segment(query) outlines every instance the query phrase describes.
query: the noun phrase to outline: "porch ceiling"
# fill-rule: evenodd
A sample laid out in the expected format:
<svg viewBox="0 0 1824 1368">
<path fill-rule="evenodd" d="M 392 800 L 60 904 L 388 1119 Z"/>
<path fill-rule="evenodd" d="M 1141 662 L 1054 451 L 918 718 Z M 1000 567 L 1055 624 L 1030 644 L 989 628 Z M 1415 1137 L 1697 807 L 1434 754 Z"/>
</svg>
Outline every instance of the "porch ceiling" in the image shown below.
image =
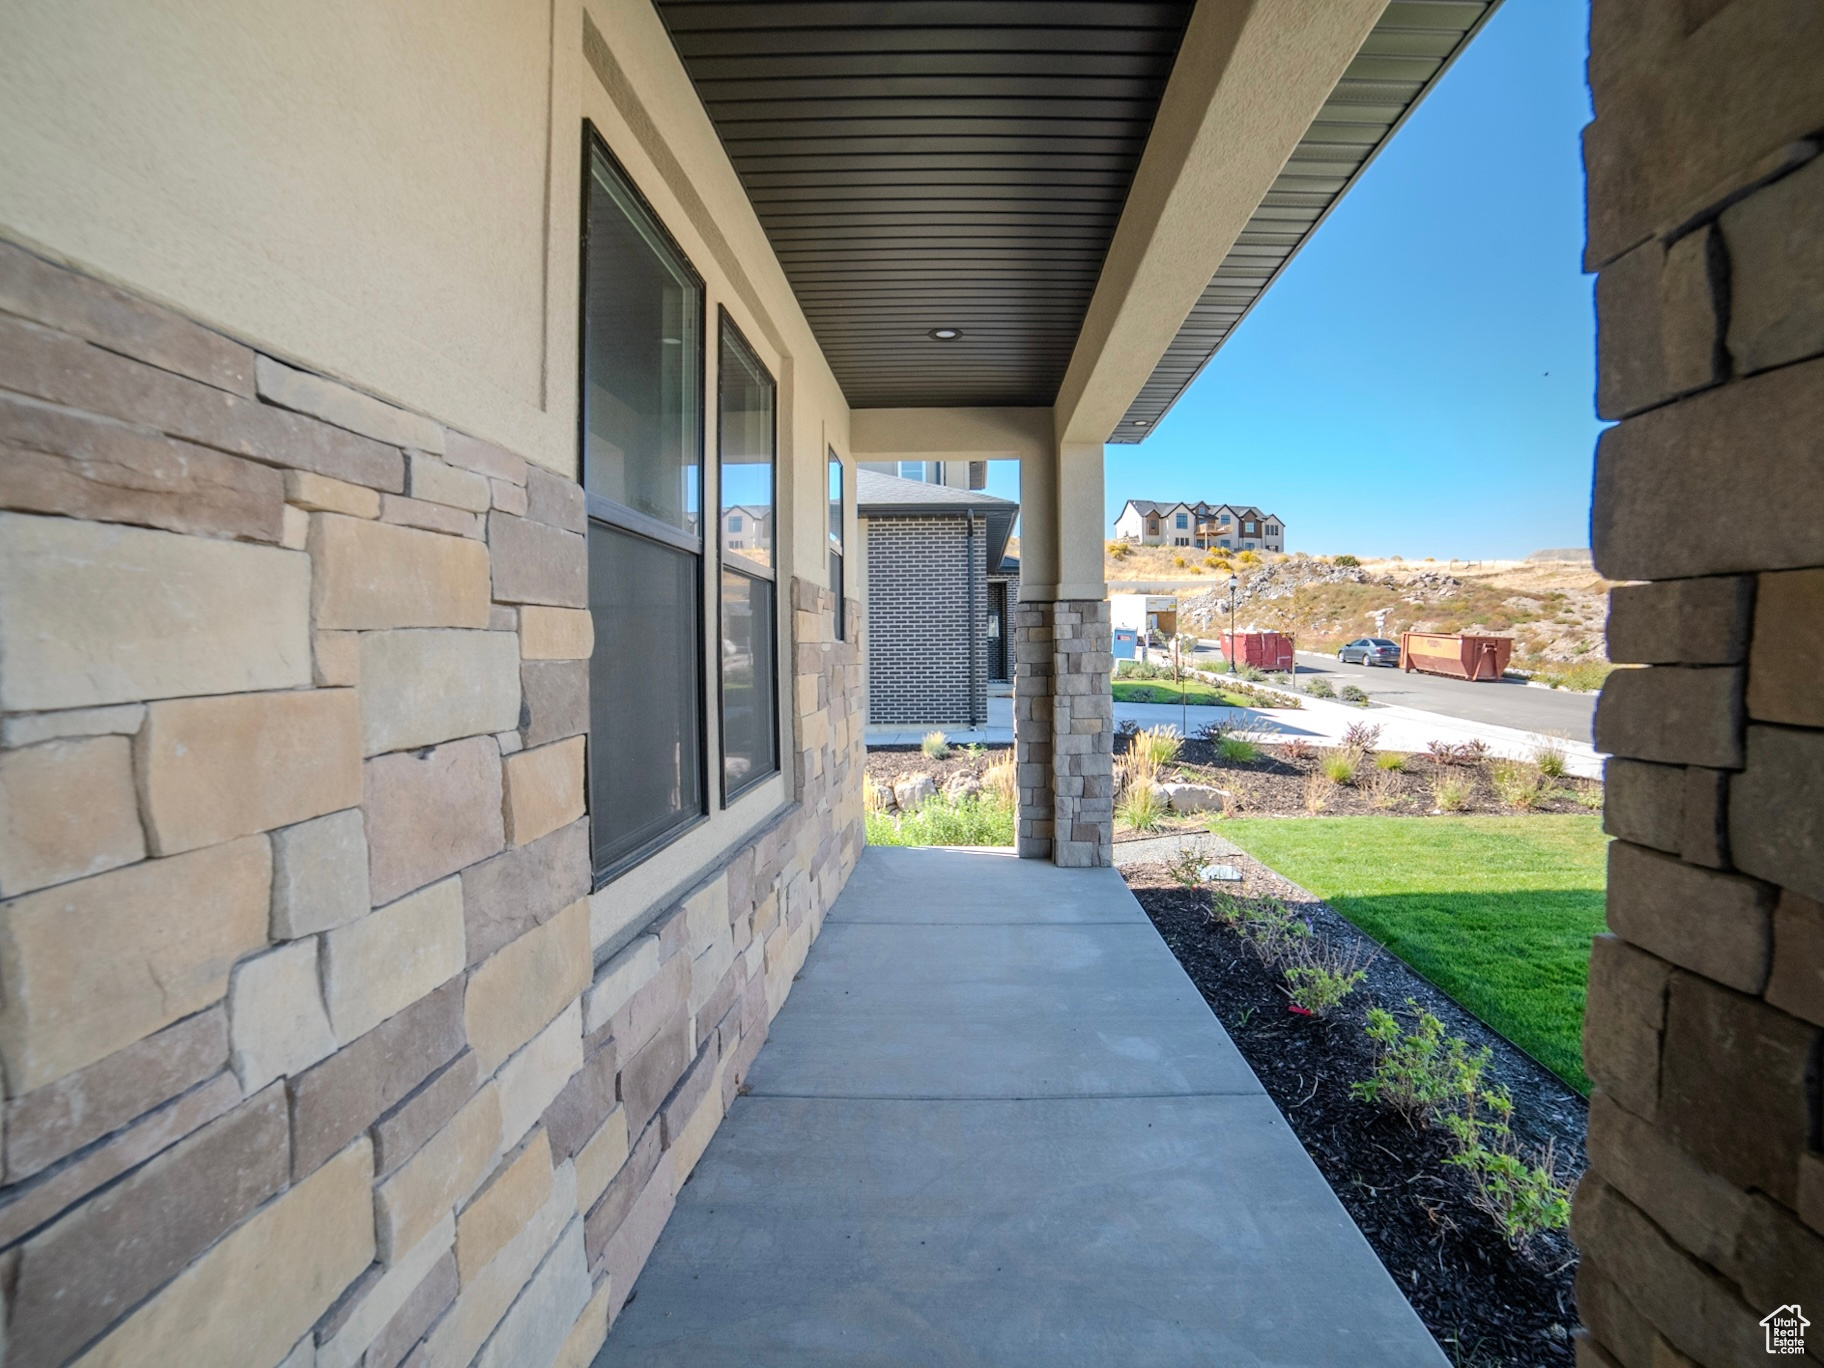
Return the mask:
<svg viewBox="0 0 1824 1368">
<path fill-rule="evenodd" d="M 1393 0 L 1235 243 L 1109 440 L 1130 445 L 1142 441 L 1163 417 L 1496 8 L 1500 0 Z"/>
<path fill-rule="evenodd" d="M 1048 406 L 1057 394 L 1191 10 L 1190 0 L 905 0 L 889 3 L 656 0 L 658 9 L 852 407 Z M 937 327 L 962 330 L 954 342 L 931 338 Z"/>
</svg>

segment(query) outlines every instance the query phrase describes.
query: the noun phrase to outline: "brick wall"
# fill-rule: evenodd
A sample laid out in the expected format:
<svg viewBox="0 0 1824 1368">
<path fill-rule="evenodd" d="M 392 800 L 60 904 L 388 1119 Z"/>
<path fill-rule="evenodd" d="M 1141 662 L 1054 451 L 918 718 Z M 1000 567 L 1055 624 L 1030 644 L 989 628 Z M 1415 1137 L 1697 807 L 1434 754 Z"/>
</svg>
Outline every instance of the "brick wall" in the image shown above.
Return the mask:
<svg viewBox="0 0 1824 1368">
<path fill-rule="evenodd" d="M 978 518 L 972 544 L 964 515 L 869 517 L 868 554 L 870 722 L 894 724 L 964 724 L 986 718 L 986 528 Z M 970 585 L 974 587 L 973 617 L 970 611 Z"/>
<path fill-rule="evenodd" d="M 87 1365 L 584 1365 L 593 1354 L 761 1043 L 861 845 L 862 690 L 856 648 L 831 640 L 833 600 L 815 584 L 792 582 L 798 803 L 599 967 L 591 944 L 584 770 L 589 624 L 581 489 L 499 448 L 276 361 L 163 309 L 0 244 L 0 1043 L 6 1090 L 0 1157 L 0 1284 L 11 1368 Z"/>
<path fill-rule="evenodd" d="M 1612 595 L 1609 652 L 1621 664 L 1598 704 L 1596 744 L 1610 753 L 1606 826 L 1612 834 L 1607 934 L 1595 943 L 1584 1048 L 1592 1080 L 1588 1174 L 1577 1194 L 1572 1228 L 1582 1249 L 1580 1363 L 1635 1367 L 1766 1362 L 1760 1318 L 1787 1303 L 1824 1308 L 1824 1154 L 1820 1153 L 1820 1060 L 1824 1034 L 1824 324 L 1824 9 L 1785 0 L 1595 0 L 1589 65 L 1597 118 L 1586 133 L 1590 268 L 1598 270 L 1599 410 L 1613 420 L 1597 451 L 1593 546 L 1600 573 L 1632 584 Z"/>
</svg>

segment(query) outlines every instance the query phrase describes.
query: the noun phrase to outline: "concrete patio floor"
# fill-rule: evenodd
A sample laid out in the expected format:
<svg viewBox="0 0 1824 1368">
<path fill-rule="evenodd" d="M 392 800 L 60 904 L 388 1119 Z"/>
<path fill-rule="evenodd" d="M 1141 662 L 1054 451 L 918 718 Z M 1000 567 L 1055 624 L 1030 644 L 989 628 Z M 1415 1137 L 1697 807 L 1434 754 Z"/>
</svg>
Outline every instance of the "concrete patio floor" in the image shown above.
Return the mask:
<svg viewBox="0 0 1824 1368">
<path fill-rule="evenodd" d="M 1286 1365 L 1442 1365 L 1446 1361 L 1114 870 L 1065 870 L 1003 852 L 869 848 L 827 921 L 748 1081 L 693 1175 L 595 1366 L 630 1365 Z"/>
</svg>

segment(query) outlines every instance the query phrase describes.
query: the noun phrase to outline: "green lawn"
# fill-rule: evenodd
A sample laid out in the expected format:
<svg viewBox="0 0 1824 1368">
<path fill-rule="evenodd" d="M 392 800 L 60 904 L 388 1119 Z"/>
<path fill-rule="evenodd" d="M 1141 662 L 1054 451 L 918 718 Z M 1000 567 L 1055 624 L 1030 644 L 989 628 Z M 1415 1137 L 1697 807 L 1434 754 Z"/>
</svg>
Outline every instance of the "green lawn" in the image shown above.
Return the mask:
<svg viewBox="0 0 1824 1368">
<path fill-rule="evenodd" d="M 1244 708 L 1260 707 L 1260 703 L 1196 682 L 1186 682 L 1181 686 L 1168 679 L 1144 681 L 1118 681 L 1111 686 L 1115 702 L 1138 703 L 1180 704 L 1181 689 L 1185 696 L 1183 701 L 1192 706 L 1222 706 Z"/>
<path fill-rule="evenodd" d="M 1258 819 L 1223 822 L 1220 833 L 1278 872 L 1313 892 L 1474 1014 L 1587 1095 L 1591 1084 L 1582 1069 L 1580 1044 L 1591 936 L 1603 931 L 1606 847 L 1598 816 L 1539 815 L 1508 817 Z"/>
</svg>

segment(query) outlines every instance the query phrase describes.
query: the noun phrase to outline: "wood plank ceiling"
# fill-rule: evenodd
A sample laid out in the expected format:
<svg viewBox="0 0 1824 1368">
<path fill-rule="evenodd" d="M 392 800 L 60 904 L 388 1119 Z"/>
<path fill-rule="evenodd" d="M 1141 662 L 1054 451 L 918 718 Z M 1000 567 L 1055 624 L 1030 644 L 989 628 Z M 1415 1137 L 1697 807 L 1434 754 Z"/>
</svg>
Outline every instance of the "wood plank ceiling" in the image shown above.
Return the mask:
<svg viewBox="0 0 1824 1368">
<path fill-rule="evenodd" d="M 1155 427 L 1451 63 L 1490 16 L 1500 0 L 1393 0 L 1243 231 L 1109 441 L 1130 444 L 1142 441 Z"/>
<path fill-rule="evenodd" d="M 967 405 L 1045 406 L 1054 402 L 1193 5 L 1184 0 L 654 0 L 850 404 L 855 408 Z M 1392 0 L 1109 441 L 1130 444 L 1146 437 L 1495 9 L 1500 0 Z"/>
<path fill-rule="evenodd" d="M 968 405 L 1045 406 L 1054 401 L 1190 13 L 1190 0 L 798 0 L 658 0 L 656 4 L 850 404 L 857 408 Z M 939 328 L 959 331 L 952 341 L 932 337 Z"/>
</svg>

